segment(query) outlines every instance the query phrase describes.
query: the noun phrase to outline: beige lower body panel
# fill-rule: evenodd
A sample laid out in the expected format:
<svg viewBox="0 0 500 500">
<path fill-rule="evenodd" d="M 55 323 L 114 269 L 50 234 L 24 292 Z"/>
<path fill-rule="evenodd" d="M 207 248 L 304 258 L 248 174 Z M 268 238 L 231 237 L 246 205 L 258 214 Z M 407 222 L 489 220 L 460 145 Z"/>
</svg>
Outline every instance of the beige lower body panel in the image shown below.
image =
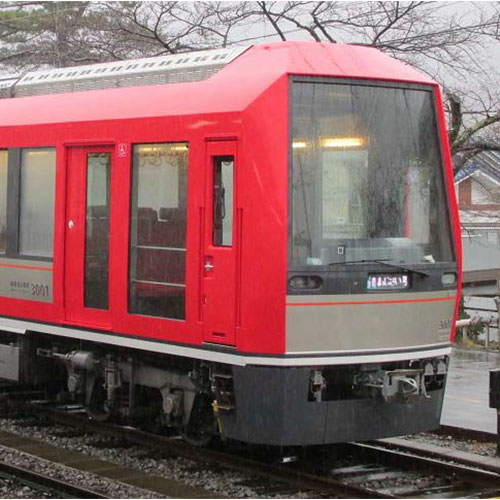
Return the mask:
<svg viewBox="0 0 500 500">
<path fill-rule="evenodd" d="M 438 292 L 344 295 L 288 296 L 286 318 L 286 354 L 320 354 L 330 352 L 347 352 L 373 350 L 392 350 L 418 348 L 442 345 L 449 342 L 455 304 L 456 290 Z"/>
<path fill-rule="evenodd" d="M 53 271 L 51 262 L 42 261 L 0 258 L 0 297 L 4 297 L 11 298 L 34 301 L 51 303 L 53 300 Z"/>
<path fill-rule="evenodd" d="M 449 342 L 438 345 L 422 346 L 415 348 L 408 347 L 401 349 L 362 350 L 353 352 L 342 351 L 313 353 L 308 352 L 295 355 L 270 355 L 266 356 L 242 354 L 229 351 L 218 351 L 205 349 L 193 346 L 185 346 L 126 336 L 61 326 L 7 318 L 0 316 L 0 338 L 3 331 L 24 334 L 31 332 L 37 332 L 59 337 L 75 339 L 139 350 L 228 364 L 239 366 L 264 366 L 287 367 L 319 366 L 390 362 L 412 359 L 421 359 L 448 355 L 452 350 Z"/>
</svg>

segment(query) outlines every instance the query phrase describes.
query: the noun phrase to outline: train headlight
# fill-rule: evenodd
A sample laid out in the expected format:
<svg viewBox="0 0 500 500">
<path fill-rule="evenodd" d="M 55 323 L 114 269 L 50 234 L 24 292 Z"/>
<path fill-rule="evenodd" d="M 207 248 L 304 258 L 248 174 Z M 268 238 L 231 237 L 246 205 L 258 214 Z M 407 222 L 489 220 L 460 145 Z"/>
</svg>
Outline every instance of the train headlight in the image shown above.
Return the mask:
<svg viewBox="0 0 500 500">
<path fill-rule="evenodd" d="M 442 276 L 442 284 L 445 285 L 452 285 L 456 283 L 457 281 L 457 277 L 456 273 L 444 273 Z"/>
<path fill-rule="evenodd" d="M 291 288 L 298 290 L 314 289 L 318 289 L 322 286 L 323 282 L 322 278 L 318 276 L 312 276 L 306 275 L 304 276 L 294 276 L 290 279 L 289 283 Z"/>
</svg>

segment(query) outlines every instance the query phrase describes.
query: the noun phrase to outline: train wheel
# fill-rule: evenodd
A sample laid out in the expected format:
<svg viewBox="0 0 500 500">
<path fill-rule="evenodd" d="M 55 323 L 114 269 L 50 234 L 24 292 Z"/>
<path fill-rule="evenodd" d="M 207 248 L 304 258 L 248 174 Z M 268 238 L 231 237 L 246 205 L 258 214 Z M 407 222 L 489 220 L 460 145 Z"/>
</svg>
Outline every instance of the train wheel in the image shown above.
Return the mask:
<svg viewBox="0 0 500 500">
<path fill-rule="evenodd" d="M 188 424 L 182 433 L 183 439 L 190 444 L 196 446 L 205 446 L 213 439 L 216 434 L 217 426 L 215 417 L 213 412 L 212 403 L 213 399 L 209 394 L 200 393 L 196 395 Z"/>
</svg>

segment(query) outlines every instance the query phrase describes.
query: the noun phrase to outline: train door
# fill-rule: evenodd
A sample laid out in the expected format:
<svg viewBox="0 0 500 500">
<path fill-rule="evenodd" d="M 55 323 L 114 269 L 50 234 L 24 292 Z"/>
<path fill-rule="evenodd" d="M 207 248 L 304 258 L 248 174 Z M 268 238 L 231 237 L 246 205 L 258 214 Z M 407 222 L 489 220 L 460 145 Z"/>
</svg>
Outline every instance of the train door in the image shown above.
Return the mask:
<svg viewBox="0 0 500 500">
<path fill-rule="evenodd" d="M 109 307 L 109 264 L 110 254 L 109 249 L 111 185 L 111 172 L 113 157 L 113 149 L 109 147 L 74 147 L 68 149 L 67 162 L 67 190 L 65 248 L 65 299 L 66 321 L 72 324 L 103 329 L 111 329 L 111 317 Z"/>
<path fill-rule="evenodd" d="M 204 239 L 202 261 L 202 295 L 203 337 L 205 342 L 235 345 L 235 330 L 237 318 L 237 272 L 236 189 L 237 167 L 238 163 L 236 141 L 215 141 L 207 143 Z"/>
</svg>

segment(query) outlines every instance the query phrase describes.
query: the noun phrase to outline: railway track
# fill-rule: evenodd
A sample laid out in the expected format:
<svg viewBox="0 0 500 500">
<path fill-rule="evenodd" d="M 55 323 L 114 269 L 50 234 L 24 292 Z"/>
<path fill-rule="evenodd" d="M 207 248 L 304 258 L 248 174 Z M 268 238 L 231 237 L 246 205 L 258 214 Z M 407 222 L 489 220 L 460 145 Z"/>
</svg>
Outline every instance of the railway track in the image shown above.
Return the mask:
<svg viewBox="0 0 500 500">
<path fill-rule="evenodd" d="M 497 438 L 497 435 L 493 433 L 471 429 L 460 428 L 455 426 L 441 425 L 439 429 L 431 432 L 433 434 L 440 436 L 450 436 L 458 440 L 472 440 L 480 442 L 496 442 Z"/>
<path fill-rule="evenodd" d="M 55 498 L 109 498 L 99 493 L 46 475 L 33 471 L 26 468 L 0 461 L 0 477 L 3 479 L 10 479 L 27 486 L 37 491 L 46 492 Z"/>
<path fill-rule="evenodd" d="M 442 456 L 437 456 L 435 449 L 427 455 L 421 444 L 418 450 L 401 442 L 396 446 L 389 440 L 366 443 L 359 443 L 299 450 L 293 460 L 285 464 L 272 461 L 262 455 L 242 456 L 242 449 L 237 452 L 218 449 L 196 448 L 176 439 L 165 437 L 131 428 L 90 420 L 80 414 L 38 404 L 37 409 L 58 423 L 86 429 L 100 434 L 125 440 L 136 445 L 149 447 L 170 455 L 183 457 L 220 468 L 224 468 L 286 484 L 300 491 L 311 491 L 322 497 L 359 498 L 406 498 L 411 497 L 482 498 L 500 495 L 500 460 L 498 467 L 485 467 L 480 462 L 462 461 L 443 452 Z"/>
<path fill-rule="evenodd" d="M 416 447 L 404 444 L 403 440 L 389 440 L 370 443 L 353 443 L 348 445 L 357 457 L 362 457 L 362 466 L 358 472 L 339 469 L 330 471 L 333 477 L 344 480 L 350 484 L 357 484 L 369 489 L 373 488 L 388 497 L 397 498 L 417 497 L 422 498 L 484 498 L 500 495 L 500 467 L 496 470 L 486 470 L 482 462 L 460 461 L 456 456 L 452 458 L 444 449 L 442 454 L 436 452 L 436 446 L 429 451 L 424 446 Z"/>
</svg>

